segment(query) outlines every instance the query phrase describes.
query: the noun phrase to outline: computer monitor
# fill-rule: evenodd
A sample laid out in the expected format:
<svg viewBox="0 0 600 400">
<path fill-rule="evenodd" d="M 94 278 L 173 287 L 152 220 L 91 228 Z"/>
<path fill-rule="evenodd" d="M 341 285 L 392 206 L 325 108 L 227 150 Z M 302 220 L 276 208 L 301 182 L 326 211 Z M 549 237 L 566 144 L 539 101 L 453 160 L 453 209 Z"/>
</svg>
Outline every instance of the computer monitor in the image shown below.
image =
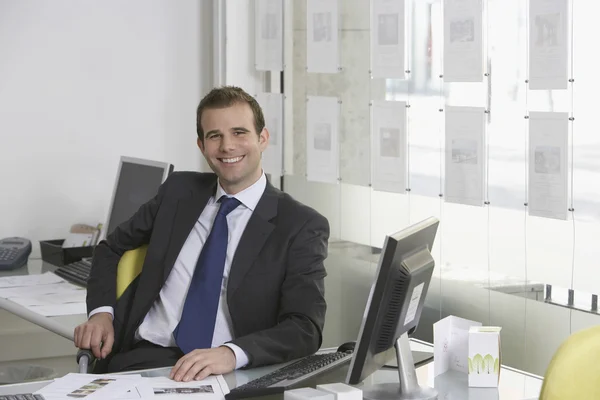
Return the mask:
<svg viewBox="0 0 600 400">
<path fill-rule="evenodd" d="M 120 160 L 106 224 L 103 226 L 102 239 L 111 233 L 117 226 L 126 221 L 145 203 L 156 195 L 161 184 L 165 181 L 167 177 L 173 170 L 173 165 L 168 163 L 135 158 L 122 156 Z"/>
<path fill-rule="evenodd" d="M 417 328 L 434 267 L 434 261 L 431 251 L 439 223 L 438 219 L 431 217 L 392 235 L 386 237 L 380 258 L 375 279 L 370 292 L 354 352 L 345 383 L 356 385 L 387 363 L 395 354 L 398 364 L 399 384 L 385 384 L 362 387 L 364 399 L 437 399 L 437 392 L 433 389 L 419 386 L 417 380 L 408 338 Z"/>
</svg>

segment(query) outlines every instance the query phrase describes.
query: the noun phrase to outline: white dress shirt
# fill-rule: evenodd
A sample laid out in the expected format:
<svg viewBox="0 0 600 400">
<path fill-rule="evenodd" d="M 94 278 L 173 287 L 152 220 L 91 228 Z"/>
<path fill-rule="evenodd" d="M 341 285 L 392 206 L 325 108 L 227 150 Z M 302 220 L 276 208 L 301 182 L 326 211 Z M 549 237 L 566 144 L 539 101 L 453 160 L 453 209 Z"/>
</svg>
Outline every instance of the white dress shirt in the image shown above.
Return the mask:
<svg viewBox="0 0 600 400">
<path fill-rule="evenodd" d="M 241 237 L 252 214 L 266 187 L 266 179 L 264 172 L 256 183 L 246 189 L 232 196 L 227 195 L 219 183 L 216 195 L 210 198 L 202 213 L 189 234 L 158 297 L 136 332 L 135 336 L 136 340 L 145 340 L 164 347 L 176 347 L 173 332 L 181 317 L 186 297 L 200 252 L 210 232 L 220 205 L 217 201 L 221 196 L 235 197 L 242 203 L 227 216 L 228 230 L 228 243 L 222 283 L 212 343 L 213 348 L 224 344 L 233 350 L 236 356 L 236 370 L 248 364 L 248 355 L 236 345 L 227 342 L 233 339 L 232 324 L 226 299 L 228 278 L 233 258 Z M 100 307 L 90 312 L 90 317 L 99 312 L 109 312 L 114 315 L 113 307 Z"/>
</svg>

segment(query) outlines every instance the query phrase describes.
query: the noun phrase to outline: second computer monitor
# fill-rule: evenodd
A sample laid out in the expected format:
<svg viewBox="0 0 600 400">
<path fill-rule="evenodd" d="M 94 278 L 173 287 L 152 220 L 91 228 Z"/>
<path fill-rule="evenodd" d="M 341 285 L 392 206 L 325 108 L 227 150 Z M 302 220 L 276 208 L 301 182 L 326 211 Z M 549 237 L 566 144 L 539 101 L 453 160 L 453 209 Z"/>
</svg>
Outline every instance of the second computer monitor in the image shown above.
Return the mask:
<svg viewBox="0 0 600 400">
<path fill-rule="evenodd" d="M 109 235 L 117 226 L 126 221 L 145 203 L 156 195 L 161 184 L 165 181 L 167 177 L 173 170 L 173 165 L 168 163 L 122 156 L 120 160 L 110 207 L 106 224 L 103 228 L 103 237 Z"/>
<path fill-rule="evenodd" d="M 439 223 L 438 219 L 432 217 L 387 237 L 380 258 L 377 273 L 366 305 L 365 312 L 347 378 L 348 384 L 357 384 L 387 363 L 394 354 L 394 348 L 401 336 L 407 338 L 417 328 L 434 267 L 434 261 L 431 251 Z"/>
</svg>

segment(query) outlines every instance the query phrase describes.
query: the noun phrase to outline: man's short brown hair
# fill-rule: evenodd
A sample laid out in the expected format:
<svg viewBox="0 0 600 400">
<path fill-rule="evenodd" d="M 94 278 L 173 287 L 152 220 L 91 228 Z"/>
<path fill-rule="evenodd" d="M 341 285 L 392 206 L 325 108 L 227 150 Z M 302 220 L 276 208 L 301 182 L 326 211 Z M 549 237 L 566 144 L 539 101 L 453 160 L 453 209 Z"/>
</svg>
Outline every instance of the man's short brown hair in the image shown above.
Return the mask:
<svg viewBox="0 0 600 400">
<path fill-rule="evenodd" d="M 229 107 L 235 104 L 245 103 L 249 105 L 253 113 L 256 132 L 259 136 L 265 125 L 264 116 L 260 106 L 253 96 L 250 95 L 241 88 L 233 86 L 222 86 L 211 90 L 201 101 L 197 109 L 197 134 L 201 141 L 204 142 L 204 132 L 201 125 L 201 120 L 202 114 L 205 109 L 216 109 Z"/>
</svg>

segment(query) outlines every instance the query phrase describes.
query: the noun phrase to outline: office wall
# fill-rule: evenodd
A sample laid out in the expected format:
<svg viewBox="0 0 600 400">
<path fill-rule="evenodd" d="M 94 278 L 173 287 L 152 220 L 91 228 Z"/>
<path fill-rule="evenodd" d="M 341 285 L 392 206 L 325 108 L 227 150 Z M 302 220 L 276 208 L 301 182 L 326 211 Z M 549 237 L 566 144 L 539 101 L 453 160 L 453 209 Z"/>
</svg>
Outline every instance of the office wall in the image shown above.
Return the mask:
<svg viewBox="0 0 600 400">
<path fill-rule="evenodd" d="M 19 235 L 33 240 L 61 238 L 74 222 L 97 223 L 105 219 L 113 187 L 119 157 L 123 155 L 172 162 L 177 170 L 199 170 L 201 156 L 195 144 L 195 106 L 212 84 L 212 2 L 201 0 L 134 0 L 72 1 L 0 0 L 0 168 L 3 180 L 0 201 L 0 237 Z"/>
</svg>

